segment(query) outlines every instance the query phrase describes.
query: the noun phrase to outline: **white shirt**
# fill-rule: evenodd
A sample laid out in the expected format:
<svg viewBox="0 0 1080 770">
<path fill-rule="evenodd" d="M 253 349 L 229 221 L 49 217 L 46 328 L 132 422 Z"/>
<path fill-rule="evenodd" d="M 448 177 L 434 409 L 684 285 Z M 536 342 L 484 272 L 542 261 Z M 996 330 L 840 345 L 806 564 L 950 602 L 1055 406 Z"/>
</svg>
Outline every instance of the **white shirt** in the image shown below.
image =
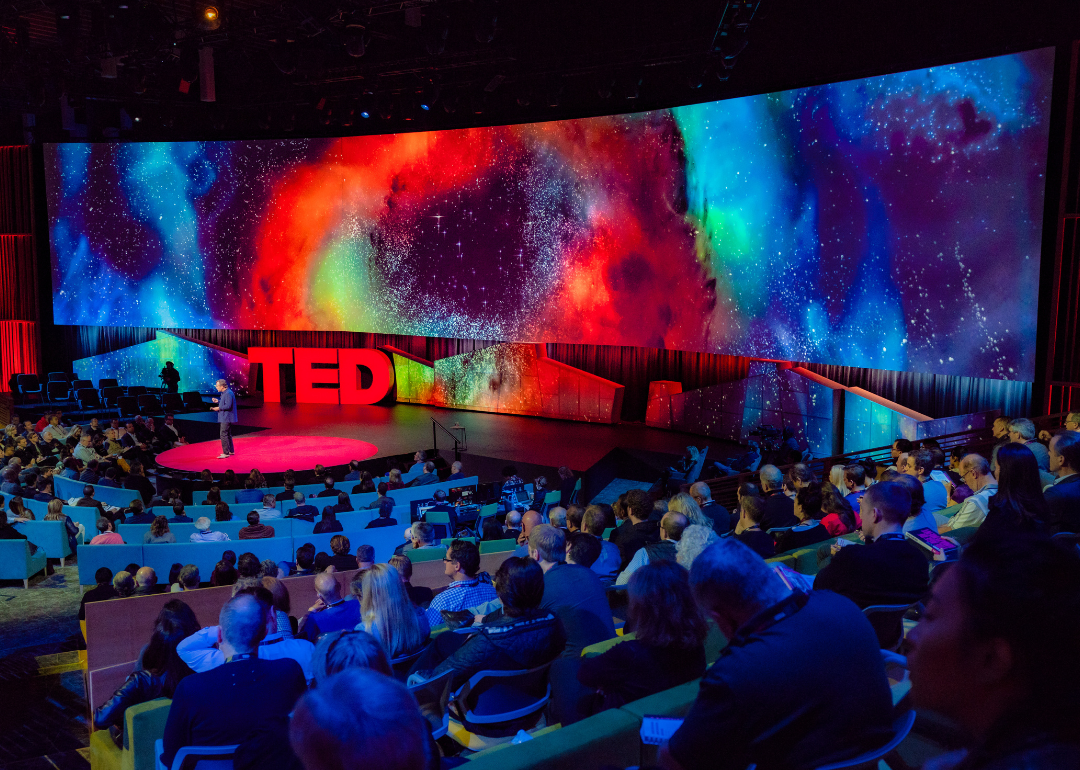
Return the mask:
<svg viewBox="0 0 1080 770">
<path fill-rule="evenodd" d="M 614 585 L 624 585 L 628 583 L 630 578 L 634 571 L 650 563 L 646 548 L 642 547 L 635 554 L 627 566 L 618 576 Z"/>
<path fill-rule="evenodd" d="M 276 508 L 263 508 L 256 510 L 260 517 L 260 521 L 279 519 L 283 518 L 280 510 Z"/>
<path fill-rule="evenodd" d="M 997 493 L 998 485 L 996 481 L 991 480 L 987 485 L 966 499 L 960 509 L 948 522 L 948 526 L 952 529 L 957 529 L 965 527 L 979 526 L 985 519 L 988 512 L 989 498 Z"/>
<path fill-rule="evenodd" d="M 211 670 L 225 663 L 225 656 L 216 646 L 219 635 L 219 626 L 211 626 L 202 629 L 178 643 L 177 654 L 194 672 L 199 673 Z M 258 658 L 266 660 L 273 660 L 291 658 L 299 663 L 304 672 L 305 679 L 310 682 L 312 678 L 311 659 L 315 646 L 307 640 L 293 638 L 284 632 L 278 631 L 265 637 L 258 647 Z"/>
</svg>

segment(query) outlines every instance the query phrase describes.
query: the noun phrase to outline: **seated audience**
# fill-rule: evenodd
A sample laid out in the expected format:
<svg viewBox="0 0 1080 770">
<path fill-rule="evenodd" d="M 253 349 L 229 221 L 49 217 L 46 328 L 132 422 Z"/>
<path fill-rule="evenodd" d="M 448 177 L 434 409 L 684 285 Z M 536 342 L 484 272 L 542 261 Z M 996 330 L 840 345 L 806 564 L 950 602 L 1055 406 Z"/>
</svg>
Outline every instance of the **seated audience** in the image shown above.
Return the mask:
<svg viewBox="0 0 1080 770">
<path fill-rule="evenodd" d="M 138 569 L 134 574 L 134 579 L 136 588 L 133 595 L 140 596 L 152 595 L 158 593 L 156 572 L 152 567 L 144 566 Z"/>
<path fill-rule="evenodd" d="M 376 491 L 377 487 L 372 477 L 370 472 L 365 470 L 361 474 L 359 478 L 359 483 L 353 487 L 353 495 L 358 493 L 362 494 Z"/>
<path fill-rule="evenodd" d="M 856 531 L 861 525 L 861 519 L 856 515 L 846 497 L 841 495 L 837 488 L 830 483 L 822 485 L 821 522 L 831 536 L 842 536 Z"/>
<path fill-rule="evenodd" d="M 536 511 L 531 510 L 521 514 L 521 533 L 518 537 L 519 546 L 512 554 L 516 556 L 528 556 L 528 538 L 533 528 L 543 522 L 542 516 Z"/>
<path fill-rule="evenodd" d="M 238 504 L 251 503 L 262 501 L 263 496 L 263 490 L 256 488 L 255 481 L 251 478 L 247 478 L 244 483 L 244 488 L 236 493 L 235 499 Z"/>
<path fill-rule="evenodd" d="M 177 542 L 175 536 L 169 529 L 168 519 L 165 516 L 161 515 L 154 518 L 148 531 L 144 533 L 143 540 L 144 544 L 171 543 Z"/>
<path fill-rule="evenodd" d="M 923 496 L 924 486 L 916 477 L 906 474 L 899 474 L 887 471 L 882 480 L 898 483 L 907 489 L 911 498 L 911 508 L 902 528 L 904 533 L 927 528 L 933 531 L 938 531 L 938 519 L 925 503 Z"/>
<path fill-rule="evenodd" d="M 353 511 L 354 509 L 347 493 L 343 491 L 339 491 L 337 495 L 337 502 L 334 506 L 335 513 L 341 513 Z"/>
<path fill-rule="evenodd" d="M 969 454 L 961 462 L 961 477 L 972 491 L 971 495 L 964 501 L 959 510 L 944 524 L 939 527 L 939 532 L 943 534 L 956 529 L 979 526 L 985 520 L 989 507 L 989 500 L 997 491 L 997 481 L 990 473 L 990 464 L 979 454 Z"/>
<path fill-rule="evenodd" d="M 599 578 L 602 585 L 607 586 L 612 584 L 620 572 L 621 554 L 617 546 L 612 542 L 603 540 L 603 534 L 606 527 L 606 515 L 599 505 L 590 505 L 585 511 L 582 521 L 582 531 L 586 533 L 600 541 L 601 550 L 599 555 L 590 568 Z"/>
<path fill-rule="evenodd" d="M 776 549 L 778 553 L 807 547 L 830 538 L 830 533 L 819 521 L 821 505 L 821 485 L 816 482 L 811 482 L 797 489 L 793 511 L 799 523 L 791 529 L 775 534 Z"/>
<path fill-rule="evenodd" d="M 709 546 L 694 562 L 689 579 L 697 604 L 731 642 L 702 680 L 697 698 L 669 743 L 661 747 L 659 765 L 665 768 L 745 768 L 750 765 L 778 768 L 812 768 L 849 759 L 886 742 L 892 735 L 893 707 L 876 637 L 868 621 L 850 600 L 827 591 L 791 592 L 762 559 L 732 537 Z"/>
<path fill-rule="evenodd" d="M 223 552 L 221 561 L 217 563 L 211 575 L 210 586 L 225 586 L 235 584 L 239 578 L 239 574 L 235 567 L 237 558 L 235 552 L 231 550 L 227 550 Z"/>
<path fill-rule="evenodd" d="M 997 492 L 989 498 L 987 515 L 976 534 L 976 538 L 997 537 L 1007 539 L 1023 534 L 1047 534 L 1050 510 L 1042 491 L 1037 460 L 1028 447 L 1023 444 L 1012 442 L 1000 448 L 997 457 L 997 469 L 995 476 L 998 482 Z"/>
<path fill-rule="evenodd" d="M 220 488 L 216 486 L 211 486 L 208 490 L 205 498 L 201 504 L 204 505 L 216 505 L 222 501 L 220 495 Z"/>
<path fill-rule="evenodd" d="M 341 586 L 332 574 L 322 572 L 316 576 L 314 586 L 318 599 L 308 610 L 299 623 L 298 636 L 313 642 L 317 641 L 320 635 L 332 631 L 354 628 L 360 621 L 360 602 L 353 600 L 347 600 L 341 596 Z"/>
<path fill-rule="evenodd" d="M 651 518 L 652 502 L 647 492 L 639 489 L 627 491 L 624 503 L 630 525 L 630 529 L 621 533 L 619 528 L 612 534 L 620 536 L 617 543 L 620 549 L 621 558 L 620 571 L 626 568 L 638 550 L 648 543 L 656 543 L 660 540 L 659 523 Z"/>
<path fill-rule="evenodd" d="M 677 544 L 677 562 L 685 569 L 689 570 L 697 556 L 710 545 L 720 540 L 713 529 L 698 525 L 691 525 L 685 529 L 681 538 Z"/>
<path fill-rule="evenodd" d="M 198 567 L 193 564 L 188 564 L 183 566 L 178 574 L 176 583 L 170 584 L 170 592 L 184 592 L 194 590 L 200 587 L 201 578 Z"/>
<path fill-rule="evenodd" d="M 167 520 L 171 523 L 191 523 L 192 519 L 186 515 L 184 504 L 177 498 L 172 506 L 173 516 Z"/>
<path fill-rule="evenodd" d="M 942 483 L 932 478 L 930 474 L 934 470 L 933 455 L 928 449 L 919 449 L 908 454 L 906 467 L 902 471 L 916 478 L 924 485 L 924 500 L 931 513 L 947 508 L 948 491 Z"/>
<path fill-rule="evenodd" d="M 319 513 L 318 509 L 314 506 L 306 503 L 306 499 L 303 493 L 296 492 L 292 494 L 296 505 L 286 513 L 286 518 L 297 518 L 302 520 L 311 522 L 315 520 L 315 516 Z"/>
<path fill-rule="evenodd" d="M 331 532 L 339 532 L 343 531 L 343 527 L 341 523 L 337 521 L 336 514 L 331 506 L 325 506 L 322 511 L 322 516 L 320 521 L 316 523 L 313 529 L 313 534 L 319 534 Z"/>
<path fill-rule="evenodd" d="M 887 468 L 902 473 L 906 465 L 907 454 L 911 452 L 913 448 L 911 441 L 903 438 L 899 438 L 894 441 L 890 452 L 893 464 Z"/>
<path fill-rule="evenodd" d="M 388 564 L 396 569 L 403 583 L 403 587 L 413 604 L 419 607 L 426 608 L 434 595 L 432 589 L 425 586 L 414 586 L 410 583 L 413 572 L 412 561 L 405 555 L 393 555 Z"/>
<path fill-rule="evenodd" d="M 335 481 L 332 476 L 326 475 L 323 480 L 324 489 L 318 492 L 316 496 L 320 498 L 325 497 L 337 497 L 338 493 L 335 487 Z"/>
<path fill-rule="evenodd" d="M 375 562 L 375 550 L 373 546 L 365 544 L 361 544 L 356 551 L 356 558 L 359 570 L 370 570 L 373 566 Z"/>
<path fill-rule="evenodd" d="M 1080 431 L 1069 430 L 1053 437 L 1050 442 L 1050 469 L 1056 476 L 1055 482 L 1044 490 L 1044 494 L 1049 510 L 1048 526 L 1051 533 L 1064 532 L 1080 532 Z"/>
<path fill-rule="evenodd" d="M 1076 641 L 1080 636 L 1080 560 L 1074 550 L 1060 548 L 1044 539 L 1021 536 L 1010 540 L 990 538 L 971 543 L 955 566 L 948 568 L 934 586 L 923 617 L 908 637 L 912 704 L 958 723 L 967 739 L 967 749 L 935 758 L 923 766 L 928 770 L 1020 768 L 1080 768 L 1080 740 L 1076 737 L 1080 716 L 1080 667 L 1076 654 Z"/>
<path fill-rule="evenodd" d="M 577 676 L 583 685 L 599 692 L 595 711 L 619 707 L 627 703 L 696 679 L 705 673 L 706 663 L 703 643 L 707 633 L 705 622 L 696 605 L 689 585 L 688 572 L 674 561 L 656 561 L 635 571 L 629 582 L 626 630 L 633 637 L 614 646 L 601 655 L 583 660 Z"/>
<path fill-rule="evenodd" d="M 566 508 L 566 528 L 569 533 L 581 531 L 583 516 L 584 518 L 585 506 L 576 504 L 572 504 Z"/>
<path fill-rule="evenodd" d="M 492 518 L 483 523 L 481 531 L 481 541 L 497 541 L 507 539 L 502 526 L 496 519 Z"/>
<path fill-rule="evenodd" d="M 250 511 L 247 516 L 247 526 L 240 529 L 238 535 L 239 539 L 258 539 L 271 538 L 275 536 L 275 531 L 273 527 L 262 524 L 259 511 Z"/>
<path fill-rule="evenodd" d="M 208 517 L 203 516 L 198 518 L 195 523 L 195 529 L 197 530 L 190 535 L 190 542 L 220 542 L 229 541 L 229 536 L 224 531 L 219 531 L 211 530 L 211 523 Z"/>
<path fill-rule="evenodd" d="M 123 570 L 116 573 L 113 578 L 113 586 L 117 594 L 117 598 L 127 598 L 133 596 L 136 588 L 133 573 L 130 569 L 130 564 L 128 569 Z"/>
<path fill-rule="evenodd" d="M 94 710 L 93 719 L 95 730 L 108 730 L 117 745 L 123 747 L 124 714 L 129 707 L 160 698 L 172 698 L 180 682 L 193 672 L 176 652 L 178 644 L 199 630 L 196 616 L 184 602 L 174 598 L 164 605 L 158 616 L 148 644 L 142 653 L 140 663 L 110 699 Z"/>
<path fill-rule="evenodd" d="M 541 607 L 541 601 L 546 592 L 544 573 L 536 561 L 526 558 L 508 557 L 496 572 L 495 581 L 502 608 L 498 617 L 477 627 L 476 634 L 442 634 L 421 658 L 410 681 L 426 681 L 448 670 L 453 670 L 451 687 L 459 687 L 477 672 L 485 670 L 526 670 L 540 666 L 555 659 L 564 648 L 565 639 L 560 622 L 554 613 Z M 547 529 L 562 533 L 544 524 Z M 440 656 L 442 660 L 430 667 Z"/>
<path fill-rule="evenodd" d="M 741 498 L 739 507 L 740 518 L 735 530 L 735 537 L 756 553 L 763 558 L 770 558 L 775 555 L 775 546 L 772 536 L 761 529 L 761 522 L 764 516 L 764 499 L 759 496 L 747 494 Z"/>
<path fill-rule="evenodd" d="M 550 525 L 560 529 L 566 530 L 566 510 L 560 507 L 556 506 L 549 509 L 548 514 L 548 522 Z"/>
<path fill-rule="evenodd" d="M 763 465 L 759 471 L 759 477 L 764 505 L 764 515 L 760 526 L 765 531 L 777 528 L 794 527 L 798 522 L 795 516 L 793 499 L 786 496 L 783 492 L 783 474 L 775 465 Z"/>
<path fill-rule="evenodd" d="M 357 569 L 358 565 L 356 557 L 351 554 L 351 544 L 347 536 L 341 535 L 336 535 L 331 538 L 330 544 L 332 553 L 331 564 L 338 572 L 348 571 Z"/>
<path fill-rule="evenodd" d="M 689 524 L 688 518 L 680 512 L 670 511 L 664 514 L 660 522 L 660 540 L 655 543 L 648 543 L 636 553 L 627 567 L 621 572 L 616 581 L 616 585 L 623 585 L 629 582 L 631 576 L 634 572 L 647 564 L 663 561 L 676 561 L 676 546 L 684 531 Z M 707 525 L 699 522 L 699 526 L 705 526 L 712 528 L 711 522 Z"/>
<path fill-rule="evenodd" d="M 346 671 L 327 679 L 300 700 L 289 728 L 291 745 L 307 770 L 340 770 L 344 768 L 375 767 L 371 758 L 376 756 L 378 770 L 422 770 L 439 762 L 430 737 L 430 727 L 421 714 L 413 697 L 403 684 L 377 671 L 351 667 Z"/>
<path fill-rule="evenodd" d="M 546 476 L 541 475 L 535 478 L 533 483 L 534 491 L 531 507 L 533 510 L 542 511 L 546 502 L 546 495 L 554 491 L 549 485 Z"/>
<path fill-rule="evenodd" d="M 699 507 L 702 514 L 712 521 L 714 530 L 719 535 L 727 533 L 730 529 L 731 515 L 724 506 L 712 499 L 711 488 L 704 482 L 699 481 L 690 486 L 689 493 Z"/>
<path fill-rule="evenodd" d="M 587 567 L 591 568 L 600 556 L 602 549 L 599 539 L 581 531 L 567 534 L 566 539 L 566 563 Z"/>
<path fill-rule="evenodd" d="M 414 463 L 409 468 L 407 472 L 412 473 L 422 471 L 427 461 L 427 456 L 425 450 L 418 450 L 414 455 Z"/>
<path fill-rule="evenodd" d="M 366 631 L 353 629 L 344 629 L 323 634 L 316 645 L 312 658 L 313 688 L 321 687 L 333 675 L 348 669 L 369 669 L 388 675 L 394 674 L 384 648 L 379 640 Z"/>
<path fill-rule="evenodd" d="M 360 603 L 361 620 L 357 628 L 368 632 L 381 641 L 384 649 L 391 659 L 407 656 L 421 649 L 427 642 L 430 630 L 424 611 L 411 601 L 404 588 L 401 577 L 395 568 L 389 565 L 380 564 L 371 566 L 362 577 L 362 597 Z"/>
<path fill-rule="evenodd" d="M 107 518 L 101 515 L 97 522 L 97 528 L 100 534 L 96 535 L 90 540 L 89 545 L 107 545 L 124 544 L 122 537 L 113 530 L 113 523 Z"/>
<path fill-rule="evenodd" d="M 131 524 L 152 524 L 158 518 L 165 518 L 164 516 L 155 515 L 151 509 L 145 509 L 141 499 L 133 499 L 129 504 L 127 510 L 128 512 L 126 516 L 122 517 L 122 523 Z M 166 517 L 166 523 L 168 522 Z"/>
<path fill-rule="evenodd" d="M 276 496 L 267 494 L 262 497 L 262 506 L 258 511 L 261 520 L 270 520 L 282 518 L 282 514 L 277 505 Z"/>
<path fill-rule="evenodd" d="M 402 474 L 400 470 L 396 468 L 390 470 L 388 474 L 387 489 L 390 490 L 400 489 L 406 487 L 402 480 Z"/>
<path fill-rule="evenodd" d="M 99 516 L 106 516 L 105 511 L 102 503 L 94 499 L 94 487 L 88 484 L 83 487 L 83 497 L 78 499 L 75 505 L 78 507 L 93 507 L 97 508 L 99 512 Z M 11 494 L 22 494 L 21 490 L 16 490 Z"/>
<path fill-rule="evenodd" d="M 522 513 L 515 511 L 510 511 L 506 516 L 504 521 L 503 538 L 507 539 L 511 538 L 518 539 L 521 534 L 522 528 Z"/>
<path fill-rule="evenodd" d="M 496 599 L 496 591 L 488 574 L 479 572 L 480 556 L 478 546 L 470 541 L 454 540 L 446 550 L 444 573 L 450 581 L 449 586 L 443 591 L 434 596 L 426 611 L 426 620 L 431 628 L 445 624 L 440 611 L 455 612 L 474 608 Z"/>
<path fill-rule="evenodd" d="M 1031 450 L 1037 461 L 1038 468 L 1042 471 L 1049 471 L 1049 454 L 1046 446 L 1036 440 L 1036 428 L 1030 419 L 1023 418 L 1014 418 L 1007 424 L 1009 442 L 1025 446 Z"/>
<path fill-rule="evenodd" d="M 224 502 L 219 502 L 215 504 L 215 520 L 219 522 L 228 521 L 232 521 L 232 514 L 228 504 Z"/>
<path fill-rule="evenodd" d="M 283 475 L 283 483 L 284 490 L 275 494 L 275 499 L 279 502 L 293 500 L 295 493 L 294 489 L 296 481 L 295 471 L 291 469 L 287 469 Z"/>
<path fill-rule="evenodd" d="M 233 598 L 222 608 L 219 618 L 220 636 L 219 650 L 227 662 L 208 671 L 186 677 L 176 689 L 164 731 L 162 762 L 168 767 L 179 748 L 190 745 L 214 746 L 242 743 L 256 729 L 277 722 L 284 723 L 305 689 L 305 678 L 301 666 L 293 659 L 265 660 L 255 656 L 267 630 L 266 608 L 255 596 L 241 595 Z"/>
<path fill-rule="evenodd" d="M 118 594 L 112 584 L 113 574 L 109 568 L 101 567 L 95 571 L 95 587 L 85 592 L 81 597 L 78 615 L 78 620 L 82 621 L 86 619 L 86 603 L 100 601 L 116 598 Z"/>
<path fill-rule="evenodd" d="M 448 481 L 459 480 L 465 478 L 465 474 L 463 472 L 463 465 L 461 461 L 454 461 L 451 465 L 450 469 L 451 471 L 447 479 Z"/>
<path fill-rule="evenodd" d="M 381 508 L 383 500 L 389 500 L 391 509 L 396 504 L 395 501 L 387 496 L 388 486 L 386 482 L 379 482 L 377 489 L 377 498 L 366 507 L 369 509 Z"/>
<path fill-rule="evenodd" d="M 423 472 L 411 481 L 408 486 L 412 487 L 417 486 L 424 486 L 438 483 L 439 479 L 435 471 L 435 464 L 429 460 L 423 467 Z"/>
<path fill-rule="evenodd" d="M 412 524 L 404 533 L 409 542 L 395 548 L 395 554 L 402 554 L 410 550 L 445 548 L 437 543 L 434 534 L 434 527 L 428 522 L 419 521 Z"/>
<path fill-rule="evenodd" d="M 928 560 L 919 547 L 905 537 L 902 528 L 911 510 L 911 497 L 904 485 L 887 481 L 873 485 L 860 500 L 862 511 L 862 533 L 867 544 L 860 545 L 846 541 L 838 541 L 831 562 L 818 573 L 814 581 L 814 590 L 830 590 L 847 597 L 861 608 L 873 605 L 898 605 L 915 603 L 925 596 L 928 584 Z M 885 646 L 890 646 L 899 638 L 901 617 L 890 619 L 891 626 L 878 628 L 879 638 Z"/>
</svg>

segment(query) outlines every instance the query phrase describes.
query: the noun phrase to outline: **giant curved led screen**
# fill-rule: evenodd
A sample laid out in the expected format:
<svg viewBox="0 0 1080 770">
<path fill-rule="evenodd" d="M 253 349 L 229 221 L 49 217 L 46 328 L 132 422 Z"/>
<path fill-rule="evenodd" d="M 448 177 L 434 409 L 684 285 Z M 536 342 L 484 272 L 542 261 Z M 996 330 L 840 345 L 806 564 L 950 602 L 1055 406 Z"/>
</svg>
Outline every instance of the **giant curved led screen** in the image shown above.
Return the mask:
<svg viewBox="0 0 1080 770">
<path fill-rule="evenodd" d="M 46 146 L 55 321 L 60 324 L 359 331 L 529 342 L 549 341 L 660 347 L 868 367 L 1032 380 L 1053 48 L 1012 55 L 765 95 L 609 117 L 447 131 L 326 139 L 173 143 L 67 144 Z"/>
</svg>

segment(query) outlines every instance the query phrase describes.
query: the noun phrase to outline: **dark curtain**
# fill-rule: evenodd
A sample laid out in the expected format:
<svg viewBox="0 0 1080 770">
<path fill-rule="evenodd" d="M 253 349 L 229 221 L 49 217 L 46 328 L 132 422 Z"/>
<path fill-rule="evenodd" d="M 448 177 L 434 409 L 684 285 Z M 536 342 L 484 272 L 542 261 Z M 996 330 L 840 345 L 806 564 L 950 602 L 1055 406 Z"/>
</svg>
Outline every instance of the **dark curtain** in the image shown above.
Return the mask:
<svg viewBox="0 0 1080 770">
<path fill-rule="evenodd" d="M 860 387 L 934 418 L 998 409 L 1007 415 L 1028 415 L 1031 407 L 1032 382 L 941 375 L 913 372 L 868 369 L 809 363 L 803 363 L 805 368 L 846 386 Z"/>
<path fill-rule="evenodd" d="M 607 346 L 548 343 L 547 348 L 548 356 L 552 359 L 583 370 L 625 386 L 622 419 L 629 421 L 644 421 L 647 407 L 649 383 L 655 380 L 669 380 L 681 382 L 685 391 L 746 377 L 750 358 L 715 354 L 707 354 L 657 348 Z"/>
</svg>

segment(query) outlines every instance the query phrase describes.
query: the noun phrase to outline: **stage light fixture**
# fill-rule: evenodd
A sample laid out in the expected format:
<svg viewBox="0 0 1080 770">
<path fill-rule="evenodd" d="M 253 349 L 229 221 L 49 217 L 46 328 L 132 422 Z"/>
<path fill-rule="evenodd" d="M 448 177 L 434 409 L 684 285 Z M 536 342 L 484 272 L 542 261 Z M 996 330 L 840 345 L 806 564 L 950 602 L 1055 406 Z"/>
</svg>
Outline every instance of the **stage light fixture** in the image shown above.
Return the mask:
<svg viewBox="0 0 1080 770">
<path fill-rule="evenodd" d="M 358 101 L 358 109 L 357 114 L 364 119 L 370 119 L 375 112 L 374 105 L 374 95 L 371 91 L 365 90 L 361 95 Z"/>
<path fill-rule="evenodd" d="M 216 30 L 220 28 L 222 23 L 222 12 L 221 7 L 215 4 L 198 0 L 194 0 L 192 15 L 196 22 L 196 26 L 201 30 L 210 31 Z"/>
<path fill-rule="evenodd" d="M 364 25 L 360 24 L 348 24 L 345 29 L 345 45 L 346 53 L 351 57 L 356 58 L 360 58 L 364 56 L 366 52 L 366 47 L 369 41 L 369 37 Z"/>
<path fill-rule="evenodd" d="M 394 103 L 389 93 L 380 93 L 377 98 L 377 113 L 381 120 L 389 120 L 393 117 L 394 111 Z"/>
<path fill-rule="evenodd" d="M 439 88 L 437 84 L 431 81 L 425 84 L 421 93 L 419 104 L 422 110 L 427 111 L 431 110 L 439 98 Z"/>
<path fill-rule="evenodd" d="M 425 48 L 430 57 L 442 54 L 445 50 L 449 29 L 449 20 L 444 12 L 435 11 L 424 26 Z"/>
</svg>

